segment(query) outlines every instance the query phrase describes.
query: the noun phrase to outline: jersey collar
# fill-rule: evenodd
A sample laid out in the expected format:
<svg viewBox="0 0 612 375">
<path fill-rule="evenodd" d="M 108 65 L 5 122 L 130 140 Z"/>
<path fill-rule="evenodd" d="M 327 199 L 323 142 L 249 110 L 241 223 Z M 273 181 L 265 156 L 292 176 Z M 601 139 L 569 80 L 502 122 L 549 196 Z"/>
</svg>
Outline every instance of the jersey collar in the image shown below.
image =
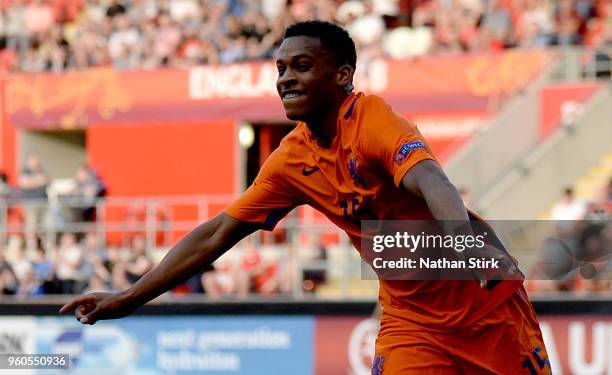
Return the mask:
<svg viewBox="0 0 612 375">
<path fill-rule="evenodd" d="M 340 108 L 338 113 L 337 124 L 338 129 L 337 134 L 330 148 L 334 148 L 336 142 L 339 137 L 341 121 L 350 119 L 354 111 L 357 100 L 364 94 L 360 92 L 356 94 L 352 93 L 345 99 Z M 307 131 L 308 137 L 310 141 L 316 141 L 316 138 L 312 132 L 310 131 L 305 123 L 302 123 Z"/>
<path fill-rule="evenodd" d="M 354 108 L 355 110 L 355 103 L 357 103 L 357 99 L 363 94 L 361 92 L 356 94 L 352 93 L 346 98 L 342 104 L 338 113 L 340 115 L 346 120 L 347 120 L 352 117 L 351 116 L 353 113 Z"/>
<path fill-rule="evenodd" d="M 359 98 L 362 94 L 361 92 L 356 94 L 355 93 L 351 93 L 345 100 L 342 105 L 339 112 L 339 116 L 342 116 L 342 119 L 347 120 L 352 116 L 355 106 L 356 103 Z"/>
</svg>

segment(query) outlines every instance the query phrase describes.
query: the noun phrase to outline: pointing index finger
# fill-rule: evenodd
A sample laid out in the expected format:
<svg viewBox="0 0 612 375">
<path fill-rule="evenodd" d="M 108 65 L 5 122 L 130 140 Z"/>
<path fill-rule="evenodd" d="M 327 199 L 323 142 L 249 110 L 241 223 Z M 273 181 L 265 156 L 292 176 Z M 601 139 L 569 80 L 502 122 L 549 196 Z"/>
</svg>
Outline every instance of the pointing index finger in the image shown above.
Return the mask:
<svg viewBox="0 0 612 375">
<path fill-rule="evenodd" d="M 93 302 L 95 297 L 91 296 L 83 296 L 74 299 L 68 303 L 63 306 L 59 311 L 60 314 L 64 314 L 71 311 L 80 305 L 81 305 L 87 302 Z"/>
</svg>

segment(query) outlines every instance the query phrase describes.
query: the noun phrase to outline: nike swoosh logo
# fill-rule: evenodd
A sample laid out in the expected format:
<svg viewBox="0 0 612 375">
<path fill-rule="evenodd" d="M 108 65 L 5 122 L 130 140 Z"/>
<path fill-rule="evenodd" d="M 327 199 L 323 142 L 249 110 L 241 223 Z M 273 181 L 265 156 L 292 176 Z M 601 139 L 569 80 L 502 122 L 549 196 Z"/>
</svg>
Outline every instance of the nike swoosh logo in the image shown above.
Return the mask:
<svg viewBox="0 0 612 375">
<path fill-rule="evenodd" d="M 307 169 L 306 166 L 304 166 L 302 172 L 304 176 L 309 176 L 314 173 L 318 171 L 321 168 L 317 167 L 313 167 L 312 169 Z"/>
</svg>

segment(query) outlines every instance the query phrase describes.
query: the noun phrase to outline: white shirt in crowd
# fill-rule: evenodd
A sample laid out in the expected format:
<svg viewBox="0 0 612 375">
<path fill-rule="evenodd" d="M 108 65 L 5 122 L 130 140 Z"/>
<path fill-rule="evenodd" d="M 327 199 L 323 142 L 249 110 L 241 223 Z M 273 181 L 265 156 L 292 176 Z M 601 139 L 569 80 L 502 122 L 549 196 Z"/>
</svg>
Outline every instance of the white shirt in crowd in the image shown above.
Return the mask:
<svg viewBox="0 0 612 375">
<path fill-rule="evenodd" d="M 586 212 L 586 205 L 582 202 L 578 200 L 574 199 L 569 200 L 565 199 L 555 205 L 552 211 L 551 218 L 553 220 L 581 220 L 585 218 Z"/>
</svg>

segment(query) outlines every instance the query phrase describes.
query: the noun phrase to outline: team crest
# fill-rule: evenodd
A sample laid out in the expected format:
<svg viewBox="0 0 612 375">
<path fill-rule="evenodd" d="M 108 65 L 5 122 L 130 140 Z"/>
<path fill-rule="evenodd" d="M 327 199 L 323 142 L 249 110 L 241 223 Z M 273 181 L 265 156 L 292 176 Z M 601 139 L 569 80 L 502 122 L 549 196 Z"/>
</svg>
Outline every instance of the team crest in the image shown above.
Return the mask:
<svg viewBox="0 0 612 375">
<path fill-rule="evenodd" d="M 364 180 L 363 177 L 358 174 L 358 163 L 357 159 L 353 156 L 352 155 L 349 159 L 348 164 L 348 168 L 350 175 L 353 180 L 354 184 L 359 187 L 366 188 L 367 188 L 367 185 Z"/>
<path fill-rule="evenodd" d="M 378 355 L 377 357 L 376 355 L 372 368 L 371 375 L 382 375 L 384 363 L 384 356 L 380 355 Z"/>
<path fill-rule="evenodd" d="M 396 153 L 395 162 L 397 164 L 402 164 L 414 149 L 425 148 L 425 146 L 423 142 L 419 141 L 415 141 L 415 142 L 404 143 L 400 148 L 397 154 Z"/>
</svg>

